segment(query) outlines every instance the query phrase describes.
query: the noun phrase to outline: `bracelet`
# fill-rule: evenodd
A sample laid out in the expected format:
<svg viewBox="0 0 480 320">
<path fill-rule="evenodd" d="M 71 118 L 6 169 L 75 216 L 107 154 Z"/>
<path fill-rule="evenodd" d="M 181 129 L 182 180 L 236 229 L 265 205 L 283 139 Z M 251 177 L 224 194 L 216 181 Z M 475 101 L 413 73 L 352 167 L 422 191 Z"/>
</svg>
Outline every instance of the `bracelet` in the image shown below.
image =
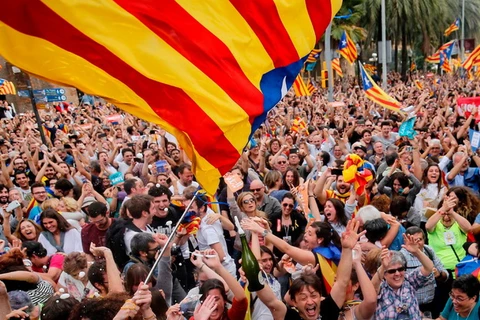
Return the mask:
<svg viewBox="0 0 480 320">
<path fill-rule="evenodd" d="M 156 319 L 156 315 L 153 313 L 151 316 L 147 317 L 143 317 L 143 320 L 149 320 Z"/>
<path fill-rule="evenodd" d="M 202 264 L 198 270 L 201 271 L 202 271 L 202 270 L 205 265 L 203 262 Z"/>
<path fill-rule="evenodd" d="M 310 195 L 307 197 L 315 198 L 315 196 L 314 195 Z"/>
</svg>

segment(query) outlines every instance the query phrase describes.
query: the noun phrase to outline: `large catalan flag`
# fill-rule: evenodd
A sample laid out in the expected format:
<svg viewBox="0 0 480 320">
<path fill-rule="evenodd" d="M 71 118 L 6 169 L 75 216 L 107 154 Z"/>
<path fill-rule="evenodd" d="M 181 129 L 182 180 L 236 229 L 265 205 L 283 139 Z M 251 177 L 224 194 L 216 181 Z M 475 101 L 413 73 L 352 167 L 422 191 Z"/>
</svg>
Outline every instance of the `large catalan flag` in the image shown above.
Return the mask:
<svg viewBox="0 0 480 320">
<path fill-rule="evenodd" d="M 338 76 L 343 77 L 343 72 L 341 68 L 340 59 L 338 58 L 334 58 L 332 61 L 332 67 L 335 72 L 336 72 Z"/>
<path fill-rule="evenodd" d="M 16 89 L 13 83 L 4 79 L 0 79 L 0 95 L 4 95 L 9 94 L 16 95 Z"/>
<path fill-rule="evenodd" d="M 438 64 L 440 63 L 440 52 L 444 51 L 446 54 L 448 59 L 450 59 L 454 47 L 455 41 L 456 40 L 452 40 L 444 44 L 432 55 L 426 58 L 425 60 L 427 63 Z"/>
<path fill-rule="evenodd" d="M 339 51 L 342 56 L 351 64 L 353 64 L 357 58 L 358 55 L 357 50 L 355 44 L 348 35 L 346 31 L 344 31 L 340 40 L 339 47 Z"/>
<path fill-rule="evenodd" d="M 479 45 L 471 52 L 466 60 L 462 63 L 462 67 L 467 70 L 470 70 L 474 65 L 474 64 L 478 57 L 480 57 L 480 45 Z"/>
<path fill-rule="evenodd" d="M 87 93 L 103 97 L 133 115 L 160 125 L 175 136 L 192 161 L 198 182 L 211 194 L 215 192 L 220 177 L 234 165 L 253 132 L 266 119 L 266 114 L 282 97 L 293 83 L 312 49 L 319 40 L 332 18 L 341 6 L 342 0 L 299 0 L 283 1 L 261 0 L 200 1 L 182 0 L 81 0 L 17 0 L 4 2 L 0 11 L 0 52 L 9 62 L 30 73 L 56 83 L 74 86 Z"/>
<path fill-rule="evenodd" d="M 400 112 L 404 112 L 400 110 L 402 106 L 397 100 L 390 96 L 379 87 L 371 78 L 366 71 L 361 63 L 359 62 L 362 81 L 363 89 L 367 98 L 380 105 L 393 111 Z"/>
<path fill-rule="evenodd" d="M 293 84 L 293 88 L 296 96 L 298 97 L 305 96 L 309 96 L 311 95 L 301 75 L 298 75 L 295 80 Z"/>
<path fill-rule="evenodd" d="M 460 18 L 457 18 L 454 23 L 453 23 L 445 30 L 444 34 L 445 36 L 449 36 L 452 32 L 459 30 L 460 24 Z"/>
</svg>

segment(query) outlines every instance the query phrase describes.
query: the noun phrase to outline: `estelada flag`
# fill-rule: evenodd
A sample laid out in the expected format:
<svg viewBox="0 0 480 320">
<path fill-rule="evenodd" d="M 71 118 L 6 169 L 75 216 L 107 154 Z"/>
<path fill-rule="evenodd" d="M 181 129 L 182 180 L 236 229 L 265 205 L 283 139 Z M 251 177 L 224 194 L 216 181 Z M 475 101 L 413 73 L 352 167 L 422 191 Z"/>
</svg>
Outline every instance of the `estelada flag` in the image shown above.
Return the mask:
<svg viewBox="0 0 480 320">
<path fill-rule="evenodd" d="M 16 93 L 16 89 L 13 83 L 4 79 L 0 79 L 0 94 L 4 95 L 9 94 L 15 95 Z"/>
<path fill-rule="evenodd" d="M 346 31 L 344 31 L 340 40 L 339 45 L 339 53 L 351 64 L 353 64 L 357 58 L 358 54 L 355 43 L 353 42 L 349 36 Z"/>
<path fill-rule="evenodd" d="M 460 22 L 460 18 L 458 18 L 445 30 L 444 34 L 445 36 L 449 36 L 452 32 L 459 30 Z"/>
<path fill-rule="evenodd" d="M 385 92 L 373 81 L 359 61 L 360 68 L 360 72 L 362 80 L 363 89 L 367 98 L 380 105 L 393 111 L 400 112 L 404 113 L 399 109 L 401 109 L 401 105 L 397 100 L 390 96 Z"/>
<path fill-rule="evenodd" d="M 220 177 L 234 166 L 251 135 L 265 119 L 267 113 L 288 91 L 308 56 L 341 5 L 341 0 L 312 1 L 308 0 L 282 1 L 260 0 L 203 1 L 109 0 L 16 0 L 3 3 L 0 15 L 0 46 L 3 58 L 27 72 L 56 83 L 74 86 L 86 93 L 102 97 L 133 115 L 160 125 L 175 136 L 191 160 L 197 180 L 211 194 L 215 193 Z"/>
</svg>

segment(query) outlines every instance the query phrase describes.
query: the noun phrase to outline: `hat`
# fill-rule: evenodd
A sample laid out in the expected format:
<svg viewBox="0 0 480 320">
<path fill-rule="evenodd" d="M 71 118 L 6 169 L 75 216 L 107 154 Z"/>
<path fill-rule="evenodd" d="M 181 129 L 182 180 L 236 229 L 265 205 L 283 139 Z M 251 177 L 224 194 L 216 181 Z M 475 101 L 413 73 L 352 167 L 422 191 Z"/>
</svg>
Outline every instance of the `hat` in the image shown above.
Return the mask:
<svg viewBox="0 0 480 320">
<path fill-rule="evenodd" d="M 360 149 L 366 153 L 367 153 L 367 149 L 366 146 L 362 145 L 364 144 L 358 143 L 354 143 L 352 147 L 353 147 L 353 151 L 354 150 Z"/>
<path fill-rule="evenodd" d="M 90 196 L 87 197 L 86 196 L 81 207 L 83 208 L 89 206 L 93 203 L 97 201 L 96 200 L 94 197 Z"/>
</svg>

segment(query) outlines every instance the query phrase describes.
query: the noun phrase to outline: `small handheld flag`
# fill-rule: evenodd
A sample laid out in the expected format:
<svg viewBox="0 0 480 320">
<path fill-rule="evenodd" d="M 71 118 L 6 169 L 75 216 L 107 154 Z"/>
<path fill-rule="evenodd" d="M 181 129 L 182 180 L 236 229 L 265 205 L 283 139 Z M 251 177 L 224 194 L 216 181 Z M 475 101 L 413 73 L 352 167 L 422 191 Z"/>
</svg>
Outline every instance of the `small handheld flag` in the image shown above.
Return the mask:
<svg viewBox="0 0 480 320">
<path fill-rule="evenodd" d="M 10 94 L 15 95 L 16 93 L 16 89 L 13 83 L 4 79 L 0 79 L 0 94 L 3 95 Z"/>
<path fill-rule="evenodd" d="M 301 75 L 298 75 L 293 84 L 294 91 L 296 96 L 298 97 L 305 96 L 310 96 L 310 94 L 305 83 L 302 78 Z"/>
</svg>

